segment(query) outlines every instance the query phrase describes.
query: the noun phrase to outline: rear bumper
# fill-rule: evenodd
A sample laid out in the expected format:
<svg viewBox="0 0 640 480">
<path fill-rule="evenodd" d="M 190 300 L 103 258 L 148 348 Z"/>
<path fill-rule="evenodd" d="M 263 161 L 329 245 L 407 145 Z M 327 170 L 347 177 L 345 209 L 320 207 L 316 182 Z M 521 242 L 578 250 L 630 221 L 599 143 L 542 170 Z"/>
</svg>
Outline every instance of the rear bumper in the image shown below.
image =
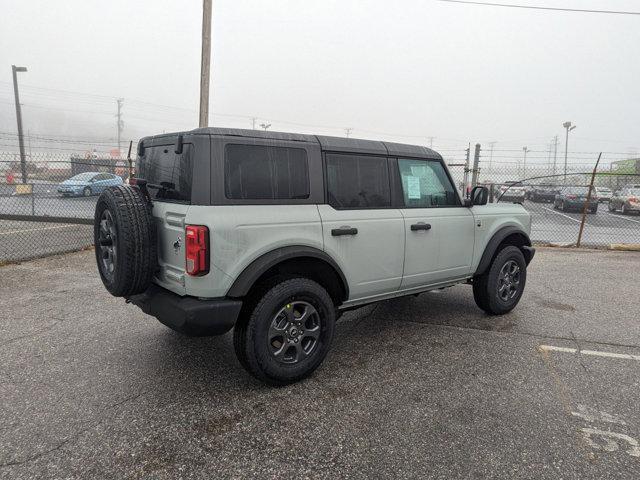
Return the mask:
<svg viewBox="0 0 640 480">
<path fill-rule="evenodd" d="M 225 298 L 203 299 L 186 296 L 180 296 L 156 285 L 152 285 L 144 293 L 128 297 L 127 301 L 136 305 L 145 313 L 155 317 L 162 323 L 172 328 L 186 332 L 207 329 L 210 335 L 221 335 L 230 330 L 235 324 L 242 306 L 242 301 Z"/>
</svg>

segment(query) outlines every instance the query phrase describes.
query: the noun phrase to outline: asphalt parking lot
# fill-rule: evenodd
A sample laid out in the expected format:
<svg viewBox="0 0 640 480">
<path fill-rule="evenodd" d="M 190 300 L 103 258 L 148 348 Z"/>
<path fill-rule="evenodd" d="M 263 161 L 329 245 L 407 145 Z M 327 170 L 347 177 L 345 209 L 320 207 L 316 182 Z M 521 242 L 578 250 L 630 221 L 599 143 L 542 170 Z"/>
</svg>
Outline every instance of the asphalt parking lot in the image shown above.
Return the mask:
<svg viewBox="0 0 640 480">
<path fill-rule="evenodd" d="M 246 374 L 234 358 L 231 336 L 195 339 L 177 335 L 134 307 L 108 295 L 97 278 L 91 250 L 0 268 L 0 478 L 525 478 L 636 479 L 640 477 L 640 417 L 639 390 L 640 330 L 637 288 L 640 254 L 631 252 L 541 249 L 531 265 L 526 292 L 518 308 L 504 317 L 488 317 L 475 307 L 468 285 L 379 304 L 349 313 L 339 323 L 333 350 L 321 368 L 306 382 L 280 389 L 265 388 Z"/>
</svg>

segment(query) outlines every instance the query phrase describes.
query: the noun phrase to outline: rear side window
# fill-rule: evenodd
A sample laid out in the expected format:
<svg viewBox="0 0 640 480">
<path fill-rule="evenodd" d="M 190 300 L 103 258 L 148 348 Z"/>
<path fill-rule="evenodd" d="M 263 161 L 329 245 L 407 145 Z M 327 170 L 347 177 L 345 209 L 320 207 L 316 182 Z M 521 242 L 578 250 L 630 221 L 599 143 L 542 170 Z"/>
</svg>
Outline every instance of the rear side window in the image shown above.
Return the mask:
<svg viewBox="0 0 640 480">
<path fill-rule="evenodd" d="M 383 157 L 343 154 L 326 154 L 327 174 L 327 185 L 328 203 L 335 208 L 365 209 L 370 208 L 384 208 L 390 206 L 390 192 L 387 159 Z"/>
<path fill-rule="evenodd" d="M 171 202 L 190 203 L 191 199 L 192 178 L 194 149 L 192 144 L 183 144 L 182 154 L 176 154 L 174 145 L 146 147 L 144 156 L 140 158 L 137 177 L 146 180 L 150 184 L 149 193 L 153 199 Z"/>
<path fill-rule="evenodd" d="M 304 199 L 309 197 L 309 179 L 307 155 L 306 150 L 299 148 L 281 147 L 254 145 L 227 145 L 225 149 L 225 193 L 227 198 L 253 200 Z"/>
<path fill-rule="evenodd" d="M 459 206 L 459 201 L 453 185 L 448 177 L 442 164 L 438 161 L 407 159 L 398 159 L 398 166 L 402 184 L 405 207 L 423 208 L 453 206 Z"/>
</svg>

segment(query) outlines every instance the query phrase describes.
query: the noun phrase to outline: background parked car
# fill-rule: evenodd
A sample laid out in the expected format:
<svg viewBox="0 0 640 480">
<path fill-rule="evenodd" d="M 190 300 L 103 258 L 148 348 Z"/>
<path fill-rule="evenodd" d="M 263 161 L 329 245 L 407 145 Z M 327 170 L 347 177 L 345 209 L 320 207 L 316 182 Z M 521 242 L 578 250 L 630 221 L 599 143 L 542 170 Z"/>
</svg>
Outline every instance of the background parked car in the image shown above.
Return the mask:
<svg viewBox="0 0 640 480">
<path fill-rule="evenodd" d="M 110 173 L 92 172 L 85 172 L 74 176 L 66 180 L 59 184 L 57 191 L 64 196 L 85 196 L 98 195 L 109 186 L 122 185 L 123 181 L 121 177 Z"/>
<path fill-rule="evenodd" d="M 597 187 L 597 195 L 599 199 L 600 202 L 609 202 L 612 196 L 612 191 L 610 188 L 606 187 Z"/>
<path fill-rule="evenodd" d="M 640 213 L 640 185 L 630 185 L 625 187 L 620 191 L 614 193 L 609 202 L 608 209 L 611 211 L 620 210 L 624 214 L 635 212 Z"/>
<path fill-rule="evenodd" d="M 564 211 L 574 210 L 577 211 L 582 211 L 586 203 L 589 187 L 585 186 L 572 186 L 563 188 L 555 197 L 554 202 L 554 208 Z M 592 190 L 588 208 L 589 213 L 596 213 L 598 208 L 598 199 L 595 190 Z"/>
<path fill-rule="evenodd" d="M 530 200 L 537 203 L 546 202 L 550 203 L 554 201 L 557 194 L 560 193 L 561 188 L 553 185 L 538 185 L 533 187 L 529 194 Z"/>
<path fill-rule="evenodd" d="M 511 202 L 518 203 L 523 203 L 525 199 L 525 189 L 520 182 L 514 181 L 507 181 L 502 185 L 500 187 L 497 196 L 497 201 Z"/>
</svg>

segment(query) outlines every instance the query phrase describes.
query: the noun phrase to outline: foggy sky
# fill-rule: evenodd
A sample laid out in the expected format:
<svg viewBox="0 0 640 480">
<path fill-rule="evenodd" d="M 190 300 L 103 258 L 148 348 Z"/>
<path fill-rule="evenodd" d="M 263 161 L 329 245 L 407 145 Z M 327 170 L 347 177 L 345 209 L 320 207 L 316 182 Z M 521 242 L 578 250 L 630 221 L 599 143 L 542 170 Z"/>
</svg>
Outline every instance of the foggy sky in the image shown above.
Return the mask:
<svg viewBox="0 0 640 480">
<path fill-rule="evenodd" d="M 555 134 L 564 142 L 562 123 L 568 119 L 578 126 L 572 134 L 571 151 L 627 151 L 640 148 L 640 17 L 539 11 L 440 3 L 433 1 L 274 0 L 266 1 L 213 0 L 212 125 L 251 128 L 251 119 L 226 115 L 254 116 L 273 124 L 274 130 L 344 135 L 343 128 L 352 127 L 354 137 L 387 139 L 428 145 L 430 136 L 439 148 L 497 141 L 502 146 L 544 149 Z M 29 86 L 124 98 L 125 137 L 129 138 L 197 126 L 200 55 L 201 1 L 68 0 L 57 2 L 38 0 L 1 0 L 0 57 L 0 130 L 15 132 L 15 115 L 11 85 L 11 64 L 24 65 L 30 70 L 19 77 L 25 88 L 25 131 L 114 138 L 113 117 L 103 112 L 115 112 L 115 100 L 31 90 Z M 509 0 L 513 3 L 585 8 L 640 10 L 640 2 L 629 0 Z M 164 108 L 139 102 L 179 107 L 184 110 Z M 47 110 L 42 105 L 70 111 Z"/>
</svg>

